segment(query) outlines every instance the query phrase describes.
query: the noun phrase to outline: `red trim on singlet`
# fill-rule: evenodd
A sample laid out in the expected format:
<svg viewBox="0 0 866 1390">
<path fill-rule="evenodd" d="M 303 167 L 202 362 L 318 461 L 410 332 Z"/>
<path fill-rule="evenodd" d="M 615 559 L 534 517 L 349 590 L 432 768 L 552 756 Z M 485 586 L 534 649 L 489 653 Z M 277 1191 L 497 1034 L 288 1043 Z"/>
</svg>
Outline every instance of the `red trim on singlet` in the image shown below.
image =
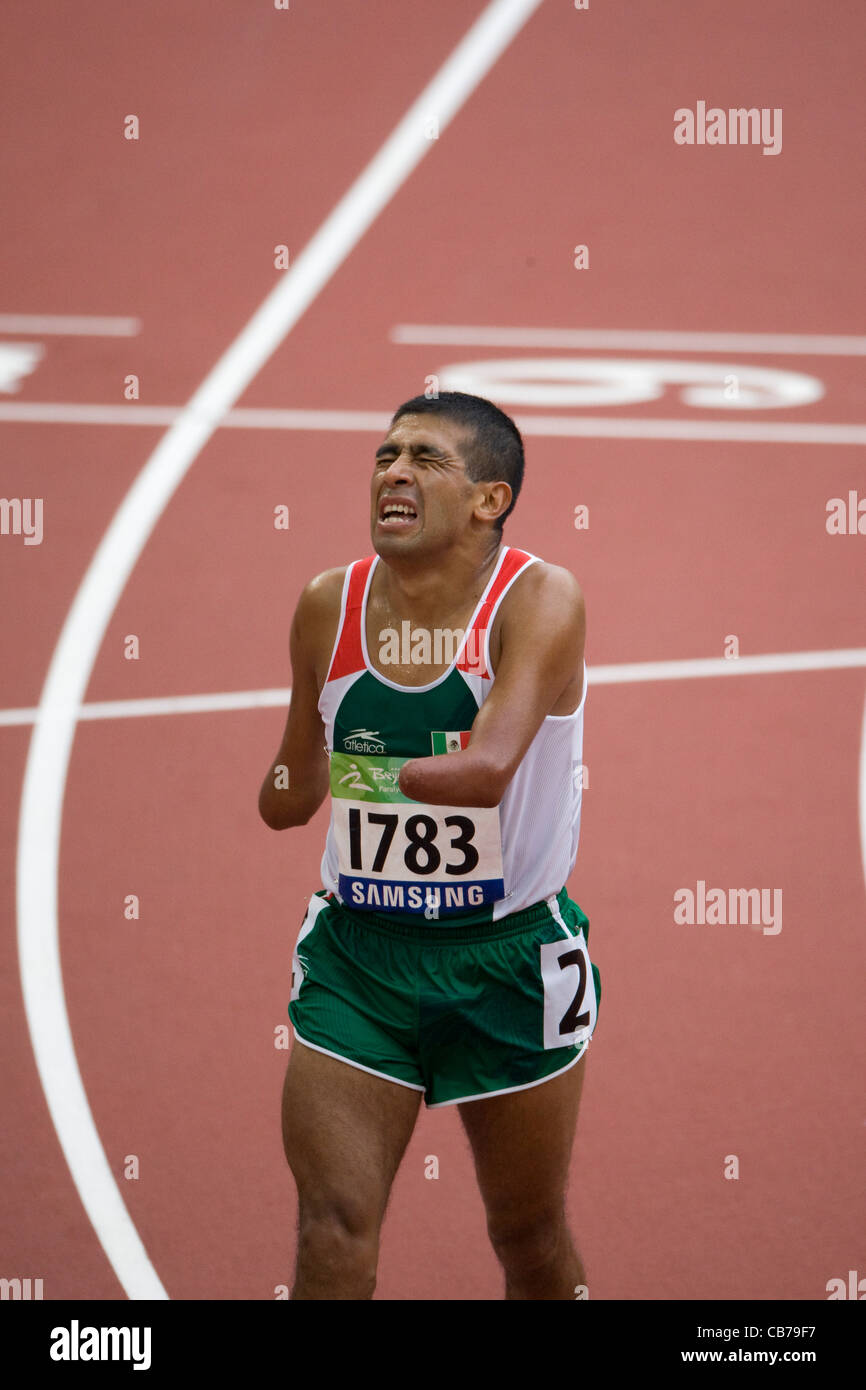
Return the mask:
<svg viewBox="0 0 866 1390">
<path fill-rule="evenodd" d="M 364 596 L 370 569 L 376 557 L 370 556 L 351 564 L 345 611 L 343 615 L 326 683 L 365 669 L 361 629 L 361 616 L 363 609 Z"/>
<path fill-rule="evenodd" d="M 491 680 L 492 676 L 487 668 L 484 654 L 486 647 L 486 632 L 491 623 L 498 603 L 505 589 L 527 562 L 535 558 L 527 552 L 509 547 L 491 587 L 468 633 L 463 651 L 456 664 L 456 668 L 479 676 L 483 679 Z"/>
<path fill-rule="evenodd" d="M 352 563 L 350 569 L 345 610 L 343 614 L 326 683 L 366 669 L 361 627 L 365 594 L 371 568 L 376 559 L 375 555 Z M 486 647 L 486 634 L 503 593 L 522 568 L 536 558 L 520 549 L 508 548 L 493 583 L 468 632 L 455 668 L 491 681 L 484 654 Z"/>
</svg>

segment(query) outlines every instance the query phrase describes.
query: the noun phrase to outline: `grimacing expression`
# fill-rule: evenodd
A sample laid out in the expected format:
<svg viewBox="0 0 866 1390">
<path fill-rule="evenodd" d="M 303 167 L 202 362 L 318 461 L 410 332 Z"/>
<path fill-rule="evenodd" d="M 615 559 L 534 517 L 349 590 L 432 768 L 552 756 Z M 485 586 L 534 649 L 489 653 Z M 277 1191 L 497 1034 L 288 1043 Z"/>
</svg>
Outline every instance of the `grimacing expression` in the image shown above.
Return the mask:
<svg viewBox="0 0 866 1390">
<path fill-rule="evenodd" d="M 406 414 L 395 422 L 377 451 L 371 482 L 371 535 L 375 549 L 382 554 L 404 553 L 411 548 L 435 548 L 437 542 L 447 542 L 466 528 L 479 494 L 478 486 L 467 477 L 464 452 L 472 437 L 463 425 L 440 416 Z"/>
</svg>

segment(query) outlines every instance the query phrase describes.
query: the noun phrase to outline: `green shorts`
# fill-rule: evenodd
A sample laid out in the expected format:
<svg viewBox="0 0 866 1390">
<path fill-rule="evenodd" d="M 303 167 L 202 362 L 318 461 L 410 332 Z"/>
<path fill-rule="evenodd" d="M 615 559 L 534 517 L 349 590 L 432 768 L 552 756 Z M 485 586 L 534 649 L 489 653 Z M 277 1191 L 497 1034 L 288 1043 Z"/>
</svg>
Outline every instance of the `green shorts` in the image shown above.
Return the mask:
<svg viewBox="0 0 866 1390">
<path fill-rule="evenodd" d="M 600 976 L 588 953 L 589 920 L 563 889 L 558 895 L 496 922 L 477 925 L 399 925 L 383 915 L 344 908 L 332 895 L 320 890 L 311 899 L 295 946 L 289 1014 L 297 1041 L 368 1072 L 423 1093 L 427 1106 L 440 1106 L 502 1094 L 536 1085 L 574 1066 L 584 1052 L 595 1027 L 601 995 Z"/>
</svg>

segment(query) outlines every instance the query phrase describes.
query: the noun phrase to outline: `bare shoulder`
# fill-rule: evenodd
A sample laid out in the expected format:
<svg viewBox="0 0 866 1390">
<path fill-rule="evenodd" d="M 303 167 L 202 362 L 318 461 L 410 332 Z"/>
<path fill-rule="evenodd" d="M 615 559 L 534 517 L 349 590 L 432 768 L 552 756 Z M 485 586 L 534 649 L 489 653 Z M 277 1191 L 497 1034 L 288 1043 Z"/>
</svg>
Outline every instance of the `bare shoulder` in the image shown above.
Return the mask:
<svg viewBox="0 0 866 1390">
<path fill-rule="evenodd" d="M 514 622 L 536 621 L 541 618 L 548 622 L 555 620 L 558 624 L 585 623 L 585 601 L 581 586 L 571 571 L 561 566 L 538 560 L 528 567 L 512 585 L 502 604 L 503 617 L 507 617 L 508 627 Z"/>
<path fill-rule="evenodd" d="M 491 631 L 490 654 L 494 671 L 499 671 L 504 655 L 511 653 L 531 662 L 554 662 L 568 674 L 568 683 L 550 713 L 559 715 L 571 713 L 579 703 L 583 687 L 583 658 L 586 629 L 585 603 L 581 587 L 575 576 L 564 567 L 539 560 L 526 568 L 512 584 L 501 604 Z"/>
<path fill-rule="evenodd" d="M 305 585 L 298 600 L 291 626 L 291 644 L 293 659 L 315 670 L 320 688 L 326 675 L 338 627 L 342 596 L 347 566 L 327 570 L 317 575 Z"/>
<path fill-rule="evenodd" d="M 318 574 L 307 583 L 302 591 L 298 601 L 296 612 L 303 623 L 326 619 L 334 612 L 339 613 L 347 566 L 343 566 L 326 570 Z"/>
</svg>

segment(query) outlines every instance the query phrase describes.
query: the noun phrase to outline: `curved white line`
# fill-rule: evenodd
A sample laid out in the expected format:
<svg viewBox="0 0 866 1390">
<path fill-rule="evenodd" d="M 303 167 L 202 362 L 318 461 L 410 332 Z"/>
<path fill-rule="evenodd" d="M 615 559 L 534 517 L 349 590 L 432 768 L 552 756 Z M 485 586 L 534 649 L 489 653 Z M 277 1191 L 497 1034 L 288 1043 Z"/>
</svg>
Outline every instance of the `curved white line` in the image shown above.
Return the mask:
<svg viewBox="0 0 866 1390">
<path fill-rule="evenodd" d="M 17 891 L 19 960 L 24 1002 L 38 1071 L 58 1137 L 85 1209 L 120 1282 L 131 1299 L 168 1298 L 132 1222 L 99 1139 L 78 1066 L 64 997 L 58 935 L 58 863 L 64 791 L 76 720 L 105 631 L 130 574 L 169 499 L 216 427 L 430 147 L 425 128 L 433 112 L 442 130 L 542 0 L 493 0 L 303 251 L 291 269 L 222 356 L 154 451 L 116 512 L 88 568 L 65 621 L 44 684 L 25 771 L 19 822 Z"/>
</svg>

